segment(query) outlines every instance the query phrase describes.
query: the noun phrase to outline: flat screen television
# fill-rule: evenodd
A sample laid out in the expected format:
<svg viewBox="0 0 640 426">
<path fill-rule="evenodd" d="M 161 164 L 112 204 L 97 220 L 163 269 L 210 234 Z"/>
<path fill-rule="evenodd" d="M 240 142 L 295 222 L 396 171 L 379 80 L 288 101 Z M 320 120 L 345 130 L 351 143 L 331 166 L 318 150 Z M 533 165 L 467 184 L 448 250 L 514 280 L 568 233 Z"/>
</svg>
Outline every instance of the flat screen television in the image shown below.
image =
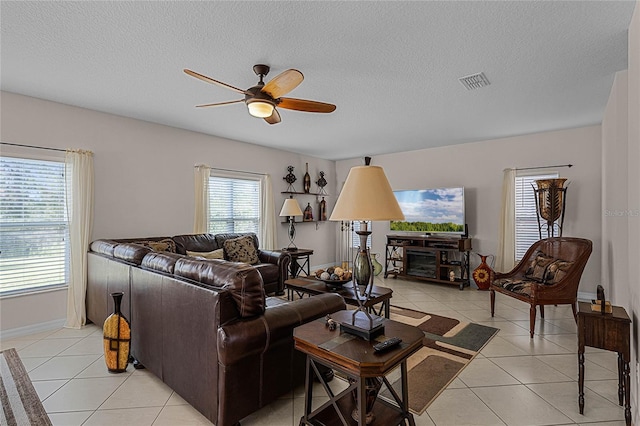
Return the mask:
<svg viewBox="0 0 640 426">
<path fill-rule="evenodd" d="M 465 234 L 465 211 L 464 188 L 446 188 L 393 191 L 405 217 L 405 221 L 391 221 L 389 228 L 393 231 L 429 233 L 442 233 Z"/>
</svg>

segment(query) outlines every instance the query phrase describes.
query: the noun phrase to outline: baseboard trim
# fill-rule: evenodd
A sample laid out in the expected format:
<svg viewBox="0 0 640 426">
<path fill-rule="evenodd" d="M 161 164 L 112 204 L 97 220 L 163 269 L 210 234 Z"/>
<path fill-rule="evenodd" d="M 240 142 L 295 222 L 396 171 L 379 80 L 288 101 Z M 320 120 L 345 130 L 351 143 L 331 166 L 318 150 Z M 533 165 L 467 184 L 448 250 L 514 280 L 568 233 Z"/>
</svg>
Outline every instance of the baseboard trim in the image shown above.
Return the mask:
<svg viewBox="0 0 640 426">
<path fill-rule="evenodd" d="M 55 330 L 63 327 L 65 323 L 65 319 L 58 319 L 42 323 L 34 324 L 27 326 L 4 330 L 0 330 L 0 339 L 6 340 L 25 336 L 27 335 L 34 334 L 46 331 Z"/>
</svg>

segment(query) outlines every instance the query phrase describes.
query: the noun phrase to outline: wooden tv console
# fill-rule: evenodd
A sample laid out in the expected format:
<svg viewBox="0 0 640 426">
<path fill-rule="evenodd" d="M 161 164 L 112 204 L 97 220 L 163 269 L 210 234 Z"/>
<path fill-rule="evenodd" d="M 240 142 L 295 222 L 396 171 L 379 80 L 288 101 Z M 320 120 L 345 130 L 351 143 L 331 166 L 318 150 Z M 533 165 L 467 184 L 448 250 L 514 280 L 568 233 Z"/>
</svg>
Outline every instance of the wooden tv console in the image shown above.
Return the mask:
<svg viewBox="0 0 640 426">
<path fill-rule="evenodd" d="M 404 235 L 387 235 L 387 240 L 385 254 L 385 279 L 389 276 L 409 278 L 459 286 L 460 291 L 470 284 L 470 268 L 469 261 L 472 242 L 472 238 L 449 237 L 425 235 L 416 236 Z"/>
</svg>

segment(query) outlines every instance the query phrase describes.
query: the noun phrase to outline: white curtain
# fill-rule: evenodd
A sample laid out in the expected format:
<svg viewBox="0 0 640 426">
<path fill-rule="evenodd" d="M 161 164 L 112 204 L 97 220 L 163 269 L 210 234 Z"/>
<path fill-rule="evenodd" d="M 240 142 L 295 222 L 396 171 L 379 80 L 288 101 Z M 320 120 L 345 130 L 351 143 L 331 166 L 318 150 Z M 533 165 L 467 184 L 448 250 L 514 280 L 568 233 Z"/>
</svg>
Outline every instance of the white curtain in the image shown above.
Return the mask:
<svg viewBox="0 0 640 426">
<path fill-rule="evenodd" d="M 194 170 L 195 188 L 194 225 L 193 231 L 195 234 L 208 233 L 209 219 L 209 189 L 210 167 L 205 165 L 196 165 Z"/>
<path fill-rule="evenodd" d="M 509 272 L 515 265 L 515 185 L 516 169 L 505 169 L 503 178 L 502 195 L 498 243 L 498 251 L 496 255 L 496 264 L 495 269 L 499 272 Z"/>
<path fill-rule="evenodd" d="M 93 222 L 93 202 L 94 178 L 93 153 L 89 151 L 75 150 L 67 150 L 65 157 L 66 200 L 69 226 L 70 248 L 70 263 L 67 308 L 67 316 L 65 327 L 78 329 L 86 324 L 86 315 L 85 300 L 87 280 L 87 253 L 90 242 Z"/>
<path fill-rule="evenodd" d="M 260 212 L 261 223 L 259 229 L 259 240 L 261 247 L 266 250 L 275 250 L 277 246 L 276 214 L 272 187 L 272 183 L 270 175 L 264 175 L 261 179 L 261 189 Z"/>
</svg>

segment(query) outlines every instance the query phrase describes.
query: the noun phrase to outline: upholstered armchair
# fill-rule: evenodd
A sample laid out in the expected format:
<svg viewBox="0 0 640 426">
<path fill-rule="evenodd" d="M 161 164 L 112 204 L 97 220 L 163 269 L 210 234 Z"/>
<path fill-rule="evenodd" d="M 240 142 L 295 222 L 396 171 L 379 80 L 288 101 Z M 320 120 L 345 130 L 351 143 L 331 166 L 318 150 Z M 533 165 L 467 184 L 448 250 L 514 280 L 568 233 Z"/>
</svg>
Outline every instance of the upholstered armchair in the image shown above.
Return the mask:
<svg viewBox="0 0 640 426">
<path fill-rule="evenodd" d="M 554 237 L 540 240 L 532 245 L 517 266 L 508 273 L 495 273 L 490 286 L 491 314 L 493 318 L 495 310 L 495 291 L 530 304 L 530 336 L 533 337 L 536 317 L 536 306 L 540 307 L 540 315 L 544 320 L 544 305 L 570 304 L 575 318 L 577 321 L 577 293 L 581 276 L 592 250 L 592 242 L 586 239 L 565 237 Z"/>
</svg>

